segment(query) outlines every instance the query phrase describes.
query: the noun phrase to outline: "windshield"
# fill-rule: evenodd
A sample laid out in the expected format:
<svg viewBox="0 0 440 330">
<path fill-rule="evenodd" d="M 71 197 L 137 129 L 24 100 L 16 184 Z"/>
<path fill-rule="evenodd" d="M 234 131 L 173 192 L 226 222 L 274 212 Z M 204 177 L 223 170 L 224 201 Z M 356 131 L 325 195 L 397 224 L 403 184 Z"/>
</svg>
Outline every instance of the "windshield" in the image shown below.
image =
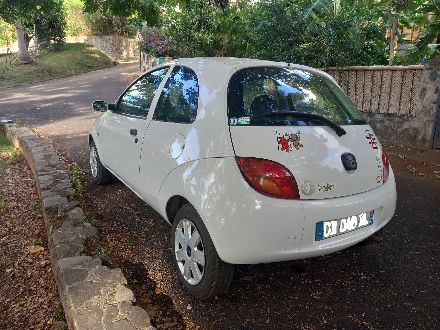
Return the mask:
<svg viewBox="0 0 440 330">
<path fill-rule="evenodd" d="M 228 88 L 228 116 L 230 125 L 272 126 L 297 125 L 323 125 L 319 120 L 286 115 L 286 112 L 307 113 L 321 116 L 339 125 L 365 124 L 363 117 L 339 87 L 329 79 L 319 74 L 303 70 L 283 67 L 253 67 L 239 70 L 231 77 Z M 281 116 L 273 113 L 285 112 Z"/>
</svg>

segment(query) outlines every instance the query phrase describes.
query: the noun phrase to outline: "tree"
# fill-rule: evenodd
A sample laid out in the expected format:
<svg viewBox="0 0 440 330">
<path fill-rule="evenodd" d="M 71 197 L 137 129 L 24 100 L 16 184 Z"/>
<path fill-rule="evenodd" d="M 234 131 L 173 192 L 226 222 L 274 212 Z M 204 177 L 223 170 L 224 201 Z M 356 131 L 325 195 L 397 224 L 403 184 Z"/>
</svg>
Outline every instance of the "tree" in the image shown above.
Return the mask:
<svg viewBox="0 0 440 330">
<path fill-rule="evenodd" d="M 385 36 L 377 40 L 376 26 L 368 24 L 364 21 L 357 19 L 355 9 L 343 6 L 323 7 L 319 10 L 310 9 L 311 4 L 316 4 L 310 1 L 270 0 L 262 0 L 248 7 L 243 13 L 241 32 L 234 37 L 241 44 L 237 49 L 237 55 L 247 57 L 293 62 L 318 67 L 353 65 L 361 65 L 382 64 L 386 61 L 383 40 Z"/>
<path fill-rule="evenodd" d="M 400 62 L 413 63 L 419 62 L 423 55 L 427 55 L 430 51 L 428 46 L 434 42 L 440 45 L 440 0 L 378 0 L 374 1 L 368 0 L 317 0 L 310 6 L 309 11 L 314 14 L 329 10 L 330 4 L 334 5 L 338 1 L 343 11 L 349 8 L 354 9 L 356 19 L 360 20 L 371 26 L 375 25 L 377 29 L 382 31 L 383 36 L 389 35 L 388 40 L 388 61 L 390 65 L 396 62 L 395 55 L 399 41 L 405 36 L 400 33 L 404 27 L 411 29 L 416 26 L 420 32 L 419 36 L 412 47 L 409 50 L 408 54 L 402 58 L 398 59 Z"/>
<path fill-rule="evenodd" d="M 45 1 L 33 16 L 31 21 L 27 27 L 30 29 L 34 28 L 34 37 L 38 48 L 45 48 L 52 47 L 57 49 L 64 45 L 66 33 L 65 34 L 66 26 L 65 14 L 62 1 Z"/>
<path fill-rule="evenodd" d="M 421 30 L 421 32 L 411 48 L 410 48 L 408 53 L 404 60 L 409 63 L 419 62 L 421 57 L 430 53 L 429 45 L 433 43 L 440 45 L 440 0 L 434 0 L 426 1 L 418 0 L 413 2 L 412 15 L 408 17 L 408 20 L 416 24 Z"/>
<path fill-rule="evenodd" d="M 34 62 L 28 50 L 29 36 L 27 31 L 38 29 L 39 24 L 41 27 L 41 31 L 37 31 L 37 37 L 39 35 L 48 40 L 53 40 L 58 43 L 64 39 L 63 30 L 65 24 L 63 20 L 64 16 L 62 9 L 62 0 L 0 0 L 0 17 L 7 22 L 15 25 L 16 31 L 16 35 L 19 51 L 19 61 L 23 64 L 28 64 Z M 56 30 L 57 37 L 53 36 Z"/>
<path fill-rule="evenodd" d="M 151 0 L 127 0 L 123 1 L 117 0 L 83 0 L 85 13 L 94 13 L 99 12 L 105 15 L 110 14 L 114 16 L 125 17 L 130 17 L 145 21 L 147 21 L 149 26 L 154 26 L 158 24 L 160 12 L 160 6 L 159 1 Z"/>
<path fill-rule="evenodd" d="M 0 45 L 6 45 L 8 48 L 15 39 L 15 26 L 5 22 L 4 20 L 0 19 Z"/>
</svg>

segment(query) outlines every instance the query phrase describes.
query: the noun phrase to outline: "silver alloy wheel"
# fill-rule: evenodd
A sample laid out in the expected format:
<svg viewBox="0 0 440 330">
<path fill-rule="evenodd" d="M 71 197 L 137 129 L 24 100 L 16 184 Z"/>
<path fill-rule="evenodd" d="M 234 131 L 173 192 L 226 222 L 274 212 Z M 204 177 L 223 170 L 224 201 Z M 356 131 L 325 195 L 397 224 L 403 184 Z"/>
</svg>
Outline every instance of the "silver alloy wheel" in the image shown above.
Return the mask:
<svg viewBox="0 0 440 330">
<path fill-rule="evenodd" d="M 93 144 L 91 147 L 90 145 L 90 165 L 91 173 L 94 178 L 96 178 L 98 171 L 98 164 L 96 148 Z"/>
<path fill-rule="evenodd" d="M 200 234 L 194 224 L 189 219 L 182 219 L 178 224 L 174 233 L 175 243 L 175 256 L 180 271 L 186 281 L 192 285 L 197 285 L 203 278 L 205 267 L 205 253 L 203 243 Z"/>
</svg>

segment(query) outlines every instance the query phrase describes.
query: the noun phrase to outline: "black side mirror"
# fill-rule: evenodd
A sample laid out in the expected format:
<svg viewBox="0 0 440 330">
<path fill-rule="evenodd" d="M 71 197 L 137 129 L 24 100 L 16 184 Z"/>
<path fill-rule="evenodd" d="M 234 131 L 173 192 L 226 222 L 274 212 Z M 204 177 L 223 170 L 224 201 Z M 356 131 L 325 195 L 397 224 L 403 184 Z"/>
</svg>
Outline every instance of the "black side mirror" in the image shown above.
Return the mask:
<svg viewBox="0 0 440 330">
<path fill-rule="evenodd" d="M 108 110 L 108 106 L 107 102 L 106 102 L 102 100 L 94 100 L 92 106 L 95 111 L 104 112 L 106 112 Z"/>
<path fill-rule="evenodd" d="M 92 106 L 95 111 L 104 112 L 108 111 L 106 110 L 114 111 L 116 108 L 116 104 L 112 103 L 107 103 L 106 101 L 100 100 L 94 100 Z"/>
</svg>

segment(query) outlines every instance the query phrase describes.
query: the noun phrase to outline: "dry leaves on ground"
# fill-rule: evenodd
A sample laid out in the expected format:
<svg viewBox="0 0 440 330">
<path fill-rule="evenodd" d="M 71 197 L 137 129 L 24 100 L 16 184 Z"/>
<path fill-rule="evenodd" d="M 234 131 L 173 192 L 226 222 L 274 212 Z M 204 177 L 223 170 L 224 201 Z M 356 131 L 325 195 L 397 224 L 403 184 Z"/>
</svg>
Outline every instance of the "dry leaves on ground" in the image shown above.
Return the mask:
<svg viewBox="0 0 440 330">
<path fill-rule="evenodd" d="M 64 320 L 56 285 L 52 271 L 49 252 L 47 246 L 46 233 L 35 183 L 30 168 L 23 159 L 10 163 L 0 158 L 0 163 L 4 163 L 3 169 L 0 173 L 0 329 L 61 329 L 66 325 L 57 321 Z"/>
</svg>

